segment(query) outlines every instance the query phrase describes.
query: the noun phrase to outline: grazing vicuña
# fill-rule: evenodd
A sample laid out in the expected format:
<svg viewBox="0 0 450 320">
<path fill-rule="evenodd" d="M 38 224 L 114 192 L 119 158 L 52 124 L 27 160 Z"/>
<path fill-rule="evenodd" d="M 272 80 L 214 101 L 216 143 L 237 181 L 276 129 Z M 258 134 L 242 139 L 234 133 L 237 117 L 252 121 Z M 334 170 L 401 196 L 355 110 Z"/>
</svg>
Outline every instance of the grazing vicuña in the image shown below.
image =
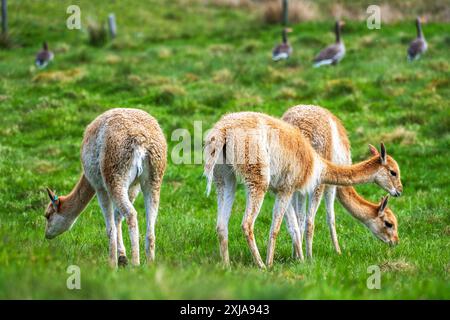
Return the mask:
<svg viewBox="0 0 450 320">
<path fill-rule="evenodd" d="M 273 190 L 276 196 L 266 262 L 268 266 L 272 266 L 276 239 L 285 211 L 289 206 L 294 191 L 312 194 L 320 184 L 347 185 L 370 182 L 374 182 L 386 190 L 392 192 L 401 186 L 400 179 L 391 179 L 390 170 L 398 170 L 398 166 L 394 159 L 387 155 L 383 146 L 380 154 L 360 163 L 350 166 L 339 166 L 321 157 L 314 150 L 298 128 L 280 120 L 261 113 L 246 112 L 226 114 L 215 125 L 206 138 L 205 147 L 205 172 L 208 182 L 208 191 L 213 178 L 217 187 L 218 201 L 218 213 L 217 230 L 219 235 L 221 255 L 225 264 L 229 264 L 228 245 L 228 224 L 235 192 L 236 176 L 241 176 L 247 189 L 247 204 L 242 226 L 255 261 L 261 268 L 265 267 L 258 250 L 253 233 L 255 221 L 258 215 L 265 195 L 269 188 Z M 300 233 L 296 233 L 296 256 L 303 258 Z"/>
<path fill-rule="evenodd" d="M 70 229 L 80 214 L 92 198 L 96 194 L 106 222 L 106 232 L 109 239 L 109 262 L 112 267 L 116 267 L 119 262 L 126 265 L 127 259 L 122 237 L 121 223 L 124 216 L 127 222 L 131 241 L 131 263 L 139 266 L 139 239 L 137 213 L 132 205 L 141 188 L 144 198 L 147 224 L 146 243 L 146 255 L 149 262 L 153 261 L 155 256 L 155 224 L 158 211 L 161 185 L 166 166 L 167 145 L 162 131 L 157 121 L 143 110 L 119 108 L 107 111 L 98 117 L 86 128 L 81 149 L 81 160 L 83 167 L 83 172 L 78 182 L 72 191 L 66 196 L 58 196 L 51 190 L 47 189 L 51 201 L 48 206 L 45 214 L 47 221 L 45 235 L 50 239 Z"/>
</svg>

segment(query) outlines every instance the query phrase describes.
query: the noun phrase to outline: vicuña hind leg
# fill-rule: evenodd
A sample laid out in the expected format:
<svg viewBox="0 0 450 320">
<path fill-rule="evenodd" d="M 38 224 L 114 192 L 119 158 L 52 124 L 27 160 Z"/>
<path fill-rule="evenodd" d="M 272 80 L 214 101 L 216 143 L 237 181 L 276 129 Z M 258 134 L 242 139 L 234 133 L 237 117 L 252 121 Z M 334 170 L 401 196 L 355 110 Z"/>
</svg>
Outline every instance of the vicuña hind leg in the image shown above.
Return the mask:
<svg viewBox="0 0 450 320">
<path fill-rule="evenodd" d="M 252 254 L 255 262 L 260 268 L 266 268 L 262 260 L 258 249 L 256 243 L 254 235 L 254 224 L 262 205 L 266 190 L 262 190 L 254 188 L 248 188 L 247 197 L 246 211 L 242 223 L 242 228 L 245 235 Z"/>
<path fill-rule="evenodd" d="M 152 263 L 155 259 L 155 251 L 156 239 L 155 228 L 158 211 L 159 207 L 160 193 L 160 189 L 161 185 L 160 181 L 153 181 L 145 184 L 142 188 L 142 193 L 143 191 L 146 213 L 146 220 L 147 224 L 146 235 L 145 248 L 147 260 L 147 263 Z"/>
<path fill-rule="evenodd" d="M 312 258 L 312 251 L 314 232 L 314 223 L 316 214 L 321 201 L 324 189 L 324 185 L 320 185 L 315 189 L 313 193 L 309 195 L 309 204 L 307 216 L 306 227 L 306 254 L 308 258 Z"/>
<path fill-rule="evenodd" d="M 124 245 L 123 239 L 122 226 L 122 222 L 124 217 L 122 216 L 117 208 L 115 208 L 114 213 L 115 220 L 117 232 L 117 237 L 118 259 L 118 266 L 125 266 L 128 264 L 128 260 L 126 256 L 126 249 Z M 128 194 L 129 194 L 129 199 L 132 204 L 138 195 L 140 190 L 139 184 L 130 187 Z"/>
<path fill-rule="evenodd" d="M 329 227 L 331 239 L 332 239 L 333 245 L 335 249 L 338 254 L 341 254 L 341 252 L 338 241 L 335 223 L 334 200 L 335 202 L 336 192 L 336 186 L 327 186 L 325 189 L 325 203 L 327 215 L 327 222 Z"/>
<path fill-rule="evenodd" d="M 137 213 L 130 200 L 128 196 L 128 188 L 122 186 L 113 188 L 110 193 L 112 196 L 115 206 L 119 211 L 121 215 L 125 217 L 128 227 L 131 243 L 131 263 L 136 266 L 140 264 L 139 249 L 139 233 L 137 217 Z"/>
<path fill-rule="evenodd" d="M 290 203 L 292 195 L 291 192 L 287 194 L 277 194 L 273 211 L 272 223 L 268 245 L 268 248 L 266 260 L 267 267 L 271 267 L 273 263 L 274 254 L 275 250 L 276 239 L 280 229 L 284 214 Z"/>
</svg>

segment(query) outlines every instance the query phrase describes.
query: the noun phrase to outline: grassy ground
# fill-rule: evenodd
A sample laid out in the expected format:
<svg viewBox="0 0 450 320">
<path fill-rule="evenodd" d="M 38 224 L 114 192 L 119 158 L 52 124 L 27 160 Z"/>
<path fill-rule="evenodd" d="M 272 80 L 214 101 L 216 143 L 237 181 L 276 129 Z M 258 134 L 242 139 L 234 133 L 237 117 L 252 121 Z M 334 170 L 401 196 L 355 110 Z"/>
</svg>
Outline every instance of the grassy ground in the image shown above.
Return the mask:
<svg viewBox="0 0 450 320">
<path fill-rule="evenodd" d="M 256 16 L 243 10 L 197 5 L 183 6 L 174 1 L 164 6 L 153 0 L 146 5 L 139 1 L 106 3 L 96 7 L 92 1 L 80 1 L 83 22 L 105 16 L 112 10 L 118 15 L 119 38 L 103 47 L 88 46 L 86 31 L 70 31 L 65 28 L 65 8 L 74 1 L 11 1 L 10 6 L 10 26 L 14 47 L 0 52 L 0 298 L 170 298 L 304 298 L 379 299 L 450 298 L 450 227 L 448 165 L 450 137 L 449 79 L 450 25 L 430 22 L 424 28 L 430 48 L 422 60 L 412 64 L 406 62 L 406 46 L 415 34 L 412 21 L 382 26 L 381 30 L 368 30 L 363 22 L 348 21 L 344 33 L 348 54 L 338 67 L 312 69 L 310 61 L 316 52 L 333 40 L 331 21 L 296 24 L 290 38 L 295 50 L 290 61 L 274 64 L 270 59 L 271 48 L 279 39 L 279 27 L 262 25 Z M 230 225 L 230 249 L 232 269 L 221 269 L 215 227 L 215 196 L 206 197 L 201 165 L 176 165 L 169 163 L 163 186 L 157 228 L 157 264 L 113 272 L 107 268 L 107 243 L 102 216 L 97 201 L 92 201 L 71 231 L 52 241 L 44 240 L 44 209 L 48 201 L 43 189 L 49 185 L 62 194 L 70 192 L 80 174 L 79 148 L 85 126 L 100 113 L 113 107 L 134 107 L 146 110 L 158 119 L 172 148 L 171 131 L 183 127 L 193 133 L 193 121 L 202 121 L 205 131 L 225 112 L 253 110 L 281 116 L 288 107 L 301 103 L 317 104 L 328 108 L 341 118 L 350 133 L 354 162 L 367 157 L 367 143 L 378 144 L 382 139 L 401 166 L 405 194 L 389 204 L 399 219 L 400 246 L 390 248 L 376 239 L 336 203 L 337 227 L 343 253 L 340 257 L 333 252 L 326 225 L 323 205 L 319 209 L 314 247 L 315 260 L 302 263 L 292 260 L 290 240 L 284 227 L 278 241 L 274 268 L 269 271 L 256 270 L 240 227 L 245 202 L 242 187 L 238 193 Z M 272 194 L 266 200 L 256 226 L 256 236 L 261 252 L 265 254 L 273 200 Z M 44 73 L 32 67 L 35 53 L 45 38 L 56 53 L 55 61 Z M 67 267 L 73 264 L 81 267 L 82 290 L 66 289 Z M 382 271 L 381 290 L 369 290 L 366 286 L 369 265 L 379 265 Z M 370 185 L 357 188 L 363 195 L 375 201 L 385 194 L 380 188 Z M 143 202 L 139 196 L 136 205 L 144 227 Z"/>
</svg>

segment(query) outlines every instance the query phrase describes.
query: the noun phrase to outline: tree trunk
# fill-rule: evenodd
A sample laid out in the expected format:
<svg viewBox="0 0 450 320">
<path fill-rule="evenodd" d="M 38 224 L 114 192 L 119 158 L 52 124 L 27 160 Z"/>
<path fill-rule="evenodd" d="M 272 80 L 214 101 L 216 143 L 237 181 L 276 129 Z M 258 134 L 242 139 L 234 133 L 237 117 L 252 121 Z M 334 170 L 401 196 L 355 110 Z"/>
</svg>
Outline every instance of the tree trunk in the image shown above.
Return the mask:
<svg viewBox="0 0 450 320">
<path fill-rule="evenodd" d="M 288 0 L 282 0 L 282 21 L 284 26 L 287 26 L 288 22 Z"/>
<path fill-rule="evenodd" d="M 1 18 L 2 26 L 2 33 L 6 35 L 7 31 L 8 31 L 7 24 L 7 0 L 2 0 L 1 3 L 2 4 L 1 9 L 1 14 L 2 20 Z"/>
<path fill-rule="evenodd" d="M 117 31 L 115 16 L 112 12 L 108 17 L 108 23 L 110 35 L 113 40 L 116 37 Z"/>
</svg>

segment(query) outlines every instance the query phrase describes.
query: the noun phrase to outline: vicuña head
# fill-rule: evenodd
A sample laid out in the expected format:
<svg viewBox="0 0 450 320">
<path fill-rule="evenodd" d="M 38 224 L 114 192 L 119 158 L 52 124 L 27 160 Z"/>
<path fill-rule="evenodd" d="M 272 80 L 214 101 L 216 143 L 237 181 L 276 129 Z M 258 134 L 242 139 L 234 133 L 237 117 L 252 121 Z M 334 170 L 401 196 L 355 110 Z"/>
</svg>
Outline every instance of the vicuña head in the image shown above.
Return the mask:
<svg viewBox="0 0 450 320">
<path fill-rule="evenodd" d="M 399 241 L 398 233 L 397 228 L 397 220 L 395 216 L 392 212 L 387 206 L 389 196 L 387 195 L 382 198 L 378 208 L 378 215 L 363 222 L 372 232 L 376 237 L 382 241 L 391 245 L 397 245 Z"/>
<path fill-rule="evenodd" d="M 66 204 L 64 196 L 58 197 L 55 192 L 47 188 L 47 193 L 50 198 L 50 202 L 47 207 L 47 210 L 45 210 L 45 218 L 47 219 L 47 223 L 45 227 L 45 237 L 48 239 L 52 239 L 70 229 L 75 222 L 78 216 L 72 214 L 73 211 L 71 207 Z"/>
<path fill-rule="evenodd" d="M 52 239 L 66 231 L 70 229 L 74 223 L 77 216 L 73 217 L 67 209 L 64 202 L 64 197 L 59 197 L 51 190 L 47 187 L 47 192 L 50 199 L 50 203 L 49 203 L 45 212 L 45 216 L 47 220 L 45 232 L 45 237 L 48 239 Z"/>
<path fill-rule="evenodd" d="M 50 199 L 50 201 L 45 212 L 45 216 L 47 220 L 45 235 L 46 239 L 52 239 L 70 229 L 76 221 L 78 217 L 95 194 L 95 192 L 83 174 L 75 187 L 68 195 L 58 197 L 55 192 L 47 188 L 47 193 Z"/>
<path fill-rule="evenodd" d="M 374 182 L 393 196 L 397 197 L 401 195 L 403 191 L 403 188 L 400 177 L 400 171 L 399 167 L 397 163 L 391 156 L 387 155 L 385 145 L 381 143 L 380 153 L 373 145 L 369 145 L 369 149 L 372 155 L 379 157 L 379 162 L 380 164 L 378 172 L 375 175 Z"/>
</svg>

